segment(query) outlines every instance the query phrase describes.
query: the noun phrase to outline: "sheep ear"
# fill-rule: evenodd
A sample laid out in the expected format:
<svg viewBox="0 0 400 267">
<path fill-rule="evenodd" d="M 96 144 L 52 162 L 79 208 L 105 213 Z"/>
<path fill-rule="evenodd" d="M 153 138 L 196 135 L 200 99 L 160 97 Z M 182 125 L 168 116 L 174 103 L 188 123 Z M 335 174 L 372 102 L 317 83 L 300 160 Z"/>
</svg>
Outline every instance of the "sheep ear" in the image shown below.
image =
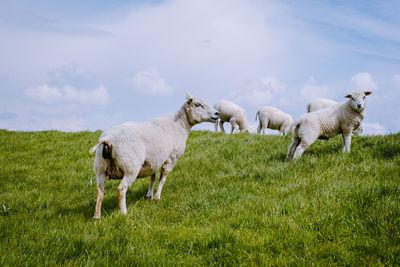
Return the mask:
<svg viewBox="0 0 400 267">
<path fill-rule="evenodd" d="M 186 92 L 186 98 L 187 100 L 192 99 L 193 99 L 193 97 L 190 93 Z"/>
<path fill-rule="evenodd" d="M 370 91 L 365 91 L 364 93 L 366 96 L 372 94 L 372 92 Z"/>
<path fill-rule="evenodd" d="M 190 93 L 186 92 L 186 99 L 188 104 L 190 104 L 192 102 L 193 98 L 193 97 Z"/>
<path fill-rule="evenodd" d="M 346 98 L 351 98 L 352 96 L 353 95 L 349 94 L 344 97 Z"/>
</svg>

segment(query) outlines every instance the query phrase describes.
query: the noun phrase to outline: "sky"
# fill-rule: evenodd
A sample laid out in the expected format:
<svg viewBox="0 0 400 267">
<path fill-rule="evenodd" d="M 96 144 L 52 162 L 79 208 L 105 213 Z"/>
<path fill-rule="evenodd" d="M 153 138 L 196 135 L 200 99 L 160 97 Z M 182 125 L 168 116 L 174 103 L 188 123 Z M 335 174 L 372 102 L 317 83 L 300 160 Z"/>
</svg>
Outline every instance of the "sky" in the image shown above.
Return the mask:
<svg viewBox="0 0 400 267">
<path fill-rule="evenodd" d="M 233 101 L 245 109 L 251 128 L 256 128 L 255 114 L 261 106 L 274 106 L 297 118 L 306 112 L 307 101 L 317 97 L 329 98 L 338 102 L 345 101 L 344 95 L 358 90 L 373 91 L 368 97 L 363 134 L 387 134 L 400 132 L 400 16 L 400 0 L 333 1 L 293 0 L 144 0 L 138 1 L 116 0 L 112 1 L 100 0 L 76 1 L 28 0 L 0 1 L 0 129 L 32 131 L 46 130 L 76 131 L 105 129 L 126 121 L 146 121 L 152 118 L 174 114 L 185 101 L 185 91 L 211 105 L 221 99 Z M 193 129 L 213 129 L 212 123 L 203 123 Z"/>
</svg>

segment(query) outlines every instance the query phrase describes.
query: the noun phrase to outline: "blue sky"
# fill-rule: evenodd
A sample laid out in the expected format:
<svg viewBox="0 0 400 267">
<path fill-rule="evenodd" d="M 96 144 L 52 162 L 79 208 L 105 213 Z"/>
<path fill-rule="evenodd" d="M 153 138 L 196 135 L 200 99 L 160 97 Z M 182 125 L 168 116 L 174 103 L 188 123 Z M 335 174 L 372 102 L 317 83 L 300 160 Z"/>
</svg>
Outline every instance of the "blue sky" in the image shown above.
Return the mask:
<svg viewBox="0 0 400 267">
<path fill-rule="evenodd" d="M 325 97 L 344 102 L 344 95 L 355 90 L 370 90 L 374 93 L 369 96 L 364 128 L 368 134 L 386 134 L 400 131 L 400 62 L 400 1 L 329 1 L 295 0 L 273 1 L 239 0 L 103 1 L 38 1 L 0 1 L 0 89 L 2 93 L 0 100 L 0 128 L 15 130 L 44 130 L 53 129 L 72 131 L 104 129 L 129 120 L 145 121 L 153 117 L 173 114 L 182 105 L 187 91 L 211 104 L 222 98 L 236 102 L 246 110 L 249 122 L 254 126 L 256 109 L 266 105 L 276 106 L 296 118 L 304 113 L 307 102 L 314 97 Z M 195 129 L 212 129 L 211 124 L 204 123 Z"/>
</svg>

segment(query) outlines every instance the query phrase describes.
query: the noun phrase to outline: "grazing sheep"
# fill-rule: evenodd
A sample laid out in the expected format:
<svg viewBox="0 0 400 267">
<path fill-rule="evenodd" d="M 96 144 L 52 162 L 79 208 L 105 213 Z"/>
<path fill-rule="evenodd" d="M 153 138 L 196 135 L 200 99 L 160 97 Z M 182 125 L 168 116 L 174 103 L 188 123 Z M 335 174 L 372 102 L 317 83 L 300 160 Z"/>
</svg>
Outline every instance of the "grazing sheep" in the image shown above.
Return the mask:
<svg viewBox="0 0 400 267">
<path fill-rule="evenodd" d="M 350 152 L 351 136 L 352 131 L 358 128 L 364 118 L 365 114 L 364 110 L 366 106 L 366 96 L 372 93 L 368 91 L 365 92 L 354 92 L 345 96 L 349 100 L 339 104 L 313 112 L 305 114 L 293 123 L 292 123 L 291 127 L 293 131 L 293 139 L 291 144 L 288 149 L 286 160 L 300 157 L 303 153 L 317 138 L 322 139 L 328 139 L 341 133 L 343 137 L 343 143 L 342 152 Z"/>
<path fill-rule="evenodd" d="M 219 100 L 213 107 L 220 112 L 220 117 L 219 124 L 221 131 L 225 132 L 224 128 L 223 126 L 224 122 L 229 122 L 232 126 L 231 131 L 231 135 L 235 129 L 241 132 L 249 132 L 248 123 L 246 116 L 246 114 L 244 110 L 234 103 L 226 100 Z M 215 131 L 218 131 L 218 122 L 215 122 Z"/>
<path fill-rule="evenodd" d="M 329 99 L 323 98 L 314 98 L 316 99 L 312 99 L 307 105 L 307 111 L 308 113 L 313 112 L 320 109 L 332 106 L 333 105 L 337 104 L 337 102 Z"/>
<path fill-rule="evenodd" d="M 263 134 L 267 134 L 266 129 L 268 128 L 276 130 L 279 130 L 281 136 L 282 135 L 287 134 L 289 129 L 290 125 L 293 121 L 291 116 L 274 107 L 265 106 L 259 109 L 256 114 L 256 120 L 259 119 L 259 125 L 257 129 L 258 135 L 261 131 Z"/>
<path fill-rule="evenodd" d="M 186 143 L 191 127 L 199 123 L 207 121 L 212 122 L 217 121 L 219 115 L 218 111 L 210 107 L 201 99 L 193 97 L 187 94 L 185 103 L 174 116 L 154 119 L 144 123 L 136 122 L 127 122 L 104 131 L 100 137 L 98 143 L 89 151 L 92 153 L 96 151 L 94 166 L 94 170 L 97 180 L 97 200 L 94 218 L 99 220 L 101 216 L 101 204 L 103 199 L 104 193 L 105 180 L 107 175 L 111 179 L 123 179 L 118 187 L 118 193 L 119 209 L 123 214 L 127 214 L 126 201 L 126 193 L 129 188 L 136 178 L 151 176 L 151 181 L 147 195 L 148 198 L 157 200 L 160 199 L 162 188 L 168 174 L 185 151 Z M 154 198 L 153 193 L 156 176 L 156 172 L 161 169 L 158 188 Z"/>
</svg>

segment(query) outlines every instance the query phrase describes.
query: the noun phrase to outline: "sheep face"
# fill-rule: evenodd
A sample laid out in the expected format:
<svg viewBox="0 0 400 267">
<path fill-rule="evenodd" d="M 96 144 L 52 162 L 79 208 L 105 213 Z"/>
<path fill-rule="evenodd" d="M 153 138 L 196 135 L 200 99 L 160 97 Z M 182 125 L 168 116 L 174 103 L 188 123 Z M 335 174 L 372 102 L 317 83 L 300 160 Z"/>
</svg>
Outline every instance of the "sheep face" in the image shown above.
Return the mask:
<svg viewBox="0 0 400 267">
<path fill-rule="evenodd" d="M 367 91 L 365 92 L 354 92 L 345 96 L 347 98 L 349 98 L 349 101 L 353 109 L 359 112 L 363 111 L 365 109 L 366 105 L 366 96 L 372 94 L 372 92 Z"/>
<path fill-rule="evenodd" d="M 185 106 L 187 115 L 188 115 L 189 123 L 192 125 L 203 122 L 215 122 L 218 120 L 219 116 L 219 112 L 215 109 L 207 105 L 202 99 L 193 97 L 188 94 L 186 98 L 187 98 Z"/>
</svg>

